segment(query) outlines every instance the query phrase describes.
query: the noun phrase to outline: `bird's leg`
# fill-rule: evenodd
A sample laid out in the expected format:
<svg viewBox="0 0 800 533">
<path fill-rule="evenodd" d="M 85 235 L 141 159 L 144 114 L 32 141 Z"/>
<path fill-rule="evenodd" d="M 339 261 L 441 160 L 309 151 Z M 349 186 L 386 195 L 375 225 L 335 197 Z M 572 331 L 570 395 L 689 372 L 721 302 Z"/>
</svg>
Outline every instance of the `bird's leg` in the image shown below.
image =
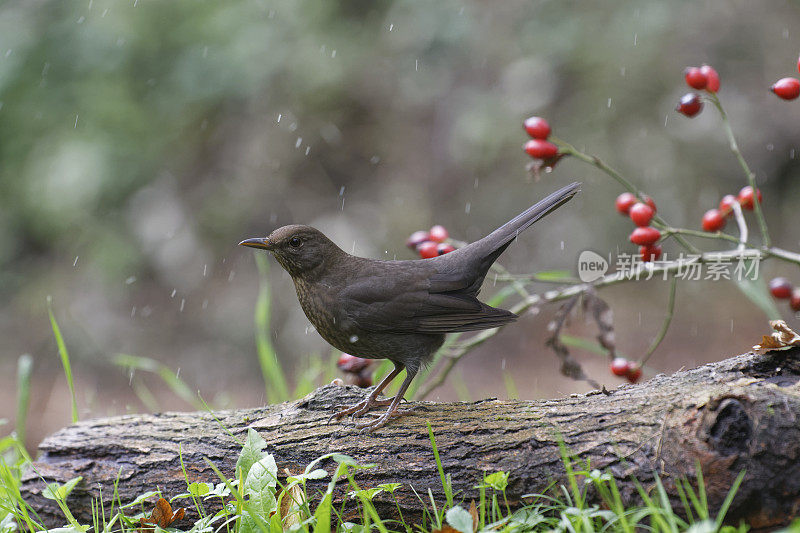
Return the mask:
<svg viewBox="0 0 800 533">
<path fill-rule="evenodd" d="M 397 397 L 381 400 L 376 399 L 380 394 L 388 385 L 405 367 L 399 363 L 394 363 L 395 367 L 393 371 L 385 377 L 369 395 L 367 398 L 348 408 L 335 413 L 329 418 L 328 423 L 334 418 L 338 420 L 347 415 L 359 416 L 369 411 L 372 406 L 381 405 L 390 405 Z"/>
<path fill-rule="evenodd" d="M 362 433 L 369 433 L 387 424 L 392 417 L 400 416 L 406 412 L 398 410 L 398 406 L 402 399 L 411 382 L 417 373 L 416 369 L 407 368 L 407 375 L 399 390 L 393 399 L 387 411 L 374 420 L 355 425 L 357 428 L 362 429 Z"/>
</svg>

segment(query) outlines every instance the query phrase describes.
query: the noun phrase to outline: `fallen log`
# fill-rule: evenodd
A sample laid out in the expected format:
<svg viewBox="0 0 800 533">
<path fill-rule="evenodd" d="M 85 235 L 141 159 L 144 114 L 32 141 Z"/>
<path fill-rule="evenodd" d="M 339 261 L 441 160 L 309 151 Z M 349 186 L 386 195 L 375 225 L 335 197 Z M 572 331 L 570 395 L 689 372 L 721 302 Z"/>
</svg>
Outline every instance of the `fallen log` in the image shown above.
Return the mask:
<svg viewBox="0 0 800 533">
<path fill-rule="evenodd" d="M 404 484 L 397 494 L 403 512 L 419 515 L 422 505 L 409 486 L 424 494 L 429 487 L 441 502 L 442 490 L 427 431 L 427 422 L 432 427 L 445 471 L 451 475 L 454 489 L 467 499 L 477 496 L 474 488 L 485 472 L 510 471 L 507 493 L 511 505 L 520 503 L 523 495 L 542 491 L 554 480 L 563 480 L 565 473 L 559 449 L 562 440 L 572 454 L 615 476 L 624 500 L 631 503 L 638 499 L 633 477 L 647 489 L 653 488 L 657 472 L 677 507 L 675 481 L 683 476 L 693 481 L 698 464 L 702 470 L 711 508 L 717 510 L 739 472 L 747 471 L 728 516 L 735 522 L 742 518 L 755 528 L 767 528 L 786 523 L 800 510 L 800 348 L 759 355 L 750 353 L 671 375 L 659 375 L 642 384 L 621 386 L 607 394 L 597 391 L 553 400 L 531 401 L 486 400 L 470 403 L 411 402 L 408 414 L 371 434 L 361 435 L 349 422 L 325 424 L 333 407 L 362 398 L 366 391 L 352 387 L 326 385 L 301 400 L 261 408 L 215 412 L 128 415 L 80 422 L 56 432 L 41 443 L 39 458 L 23 477 L 22 494 L 50 527 L 65 523 L 56 503 L 43 497 L 44 481 L 64 482 L 79 475 L 84 479 L 67 501 L 80 520 L 89 521 L 92 498 L 111 496 L 115 482 L 121 501 L 126 502 L 157 487 L 168 497 L 187 490 L 178 455 L 180 449 L 189 481 L 220 482 L 204 460 L 212 460 L 226 476 L 232 476 L 241 445 L 221 425 L 242 442 L 248 427 L 257 430 L 278 462 L 280 472 L 300 473 L 311 460 L 334 451 L 348 454 L 361 463 L 375 463 L 375 468 L 358 471 L 356 478 L 362 489 L 393 481 Z M 375 499 L 379 511 L 392 515 L 395 501 Z"/>
</svg>

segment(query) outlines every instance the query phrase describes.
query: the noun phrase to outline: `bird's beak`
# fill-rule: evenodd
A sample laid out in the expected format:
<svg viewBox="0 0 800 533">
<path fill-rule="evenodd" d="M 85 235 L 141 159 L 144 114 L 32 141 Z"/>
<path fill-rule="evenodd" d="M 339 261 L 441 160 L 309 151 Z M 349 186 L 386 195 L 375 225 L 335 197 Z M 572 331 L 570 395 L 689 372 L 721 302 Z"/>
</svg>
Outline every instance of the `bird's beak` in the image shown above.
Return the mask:
<svg viewBox="0 0 800 533">
<path fill-rule="evenodd" d="M 270 250 L 271 249 L 269 240 L 268 236 L 263 238 L 252 238 L 241 241 L 238 245 L 261 249 Z"/>
</svg>

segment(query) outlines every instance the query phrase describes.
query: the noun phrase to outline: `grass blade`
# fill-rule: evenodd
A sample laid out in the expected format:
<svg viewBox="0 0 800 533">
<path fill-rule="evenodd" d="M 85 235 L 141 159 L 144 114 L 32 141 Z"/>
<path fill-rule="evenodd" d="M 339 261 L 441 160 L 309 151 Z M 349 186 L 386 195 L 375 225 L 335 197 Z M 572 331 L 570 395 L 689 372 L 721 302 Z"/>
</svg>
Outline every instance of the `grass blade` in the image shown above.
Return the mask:
<svg viewBox="0 0 800 533">
<path fill-rule="evenodd" d="M 24 446 L 26 437 L 27 418 L 29 406 L 30 392 L 30 385 L 33 361 L 29 354 L 23 354 L 18 358 L 17 373 L 17 404 L 16 427 L 17 438 L 21 445 Z"/>
<path fill-rule="evenodd" d="M 47 302 L 48 312 L 51 325 L 57 344 L 59 353 L 64 370 L 71 396 L 72 418 L 72 423 L 78 422 L 78 412 L 69 354 L 59 327 L 52 311 L 52 300 L 48 295 Z"/>
<path fill-rule="evenodd" d="M 270 293 L 268 277 L 269 266 L 266 256 L 256 253 L 255 258 L 259 273 L 259 291 L 254 315 L 257 352 L 265 387 L 266 398 L 271 403 L 278 403 L 290 399 L 285 374 L 270 339 L 269 331 L 270 317 Z"/>
</svg>

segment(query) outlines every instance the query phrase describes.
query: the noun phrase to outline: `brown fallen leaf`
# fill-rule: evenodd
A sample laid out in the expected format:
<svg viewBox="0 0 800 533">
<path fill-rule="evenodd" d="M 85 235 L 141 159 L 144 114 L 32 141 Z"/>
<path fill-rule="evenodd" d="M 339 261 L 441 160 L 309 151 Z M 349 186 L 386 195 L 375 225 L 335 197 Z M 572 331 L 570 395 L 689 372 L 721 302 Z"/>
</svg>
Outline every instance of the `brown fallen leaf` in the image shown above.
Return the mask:
<svg viewBox="0 0 800 533">
<path fill-rule="evenodd" d="M 477 532 L 479 525 L 479 517 L 474 498 L 470 503 L 469 512 L 472 517 L 473 521 L 473 533 Z"/>
<path fill-rule="evenodd" d="M 174 514 L 172 508 L 167 500 L 163 498 L 159 498 L 149 518 L 140 518 L 140 526 L 137 530 L 141 533 L 149 533 L 154 531 L 156 525 L 163 529 L 175 522 L 184 518 L 185 514 L 185 508 L 179 508 Z"/>
<path fill-rule="evenodd" d="M 290 526 L 300 524 L 302 517 L 299 510 L 305 502 L 303 491 L 299 485 L 295 484 L 284 491 L 279 499 L 280 503 L 280 511 L 284 528 L 289 528 Z M 289 477 L 293 474 L 287 469 L 284 469 L 286 476 Z M 297 509 L 290 513 L 290 511 L 293 505 L 297 505 Z"/>
<path fill-rule="evenodd" d="M 800 346 L 800 335 L 792 329 L 782 320 L 772 320 L 769 324 L 775 332 L 770 335 L 764 335 L 760 344 L 753 346 L 753 350 L 757 353 L 762 355 L 770 351 L 795 346 Z"/>
</svg>

